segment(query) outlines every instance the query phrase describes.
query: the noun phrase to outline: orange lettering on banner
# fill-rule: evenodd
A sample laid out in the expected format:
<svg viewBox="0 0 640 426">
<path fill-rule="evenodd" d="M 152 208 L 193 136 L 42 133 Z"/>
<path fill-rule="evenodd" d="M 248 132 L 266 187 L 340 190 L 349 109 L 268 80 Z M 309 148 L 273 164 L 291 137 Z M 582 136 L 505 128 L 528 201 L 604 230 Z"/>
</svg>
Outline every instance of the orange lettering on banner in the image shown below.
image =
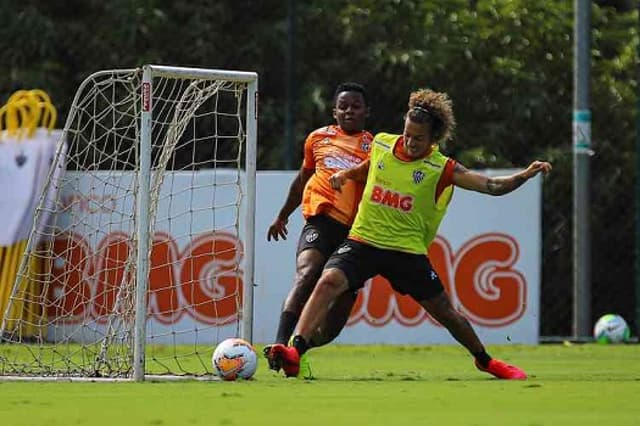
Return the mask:
<svg viewBox="0 0 640 426">
<path fill-rule="evenodd" d="M 179 271 L 179 262 L 180 254 L 178 246 L 169 234 L 162 232 L 155 232 L 151 253 L 149 279 L 149 309 L 150 313 L 155 319 L 164 324 L 172 324 L 180 320 L 184 313 L 184 311 L 181 307 L 178 288 L 180 287 L 180 283 L 178 275 Z"/>
<path fill-rule="evenodd" d="M 243 256 L 239 241 L 231 234 L 220 233 L 204 234 L 194 240 L 183 255 L 180 279 L 184 299 L 189 300 L 190 312 L 196 320 L 206 323 L 219 325 L 235 321 L 237 314 L 239 301 L 242 295 L 242 271 L 235 269 L 237 263 Z"/>
<path fill-rule="evenodd" d="M 91 298 L 91 289 L 87 278 L 91 273 L 92 264 L 91 257 L 91 249 L 81 235 L 70 233 L 66 233 L 57 238 L 54 242 L 52 247 L 53 255 L 47 268 L 51 274 L 51 281 L 48 291 L 49 304 L 47 310 L 48 317 L 60 318 L 66 322 L 73 322 L 80 321 L 85 315 L 85 309 L 89 306 Z"/>
<path fill-rule="evenodd" d="M 150 260 L 148 303 L 150 316 L 164 324 L 173 324 L 187 314 L 201 323 L 220 325 L 236 321 L 242 297 L 242 271 L 237 268 L 243 256 L 242 245 L 235 235 L 222 232 L 202 234 L 196 238 L 181 252 L 171 235 L 159 232 L 154 235 Z M 478 236 L 468 241 L 455 254 L 446 239 L 437 237 L 429 248 L 429 257 L 454 305 L 472 322 L 491 327 L 503 326 L 515 321 L 523 315 L 526 309 L 526 282 L 524 276 L 513 267 L 520 256 L 517 242 L 506 234 L 490 233 Z M 131 281 L 134 270 L 127 270 L 126 261 L 133 253 L 128 234 L 115 232 L 105 237 L 98 245 L 94 253 L 83 236 L 69 233 L 55 240 L 52 247 L 54 256 L 49 265 L 52 277 L 48 295 L 50 302 L 47 314 L 68 324 L 92 319 L 103 323 L 114 310 L 122 313 L 122 307 L 115 306 L 119 291 L 135 291 L 120 286 Z M 407 327 L 417 326 L 426 321 L 434 322 L 411 297 L 396 294 L 386 280 L 378 276 L 369 281 L 359 294 L 348 322 L 349 326 L 361 322 L 380 328 L 394 320 Z"/>
<path fill-rule="evenodd" d="M 526 281 L 523 275 L 512 267 L 519 257 L 519 249 L 516 241 L 507 235 L 501 234 L 490 234 L 477 237 L 467 243 L 459 250 L 455 272 L 456 291 L 461 311 L 470 319 L 479 324 L 490 326 L 506 325 L 520 318 L 526 310 Z"/>
<path fill-rule="evenodd" d="M 503 326 L 520 318 L 525 313 L 526 289 L 526 282 L 523 275 L 512 268 L 519 256 L 518 246 L 515 240 L 504 234 L 491 233 L 479 236 L 469 241 L 455 255 L 447 241 L 440 237 L 436 238 L 429 249 L 429 258 L 452 302 L 470 321 L 487 326 Z M 401 296 L 393 291 L 388 281 L 380 276 L 376 276 L 368 282 L 358 296 L 347 324 L 352 325 L 362 321 L 372 326 L 380 327 L 394 320 L 405 326 L 416 326 L 426 320 L 439 325 L 428 316 L 421 306 L 408 296 Z"/>
<path fill-rule="evenodd" d="M 243 271 L 236 267 L 243 258 L 242 247 L 236 236 L 223 232 L 203 234 L 194 239 L 181 255 L 172 236 L 158 231 L 154 236 L 151 252 L 148 288 L 149 312 L 152 317 L 164 324 L 176 323 L 186 313 L 200 322 L 219 325 L 236 321 L 242 297 Z M 49 289 L 49 302 L 48 315 L 65 323 L 75 323 L 92 319 L 100 323 L 106 322 L 110 314 L 123 312 L 124 307 L 116 306 L 119 291 L 132 292 L 136 290 L 121 287 L 132 281 L 133 270 L 127 270 L 127 260 L 133 253 L 128 234 L 115 232 L 106 236 L 98 245 L 94 254 L 83 236 L 76 234 L 67 234 L 55 240 L 53 247 L 54 258 L 50 264 L 52 279 Z"/>
<path fill-rule="evenodd" d="M 133 271 L 126 271 L 126 264 L 131 252 L 131 248 L 129 238 L 125 233 L 119 232 L 114 232 L 106 236 L 99 245 L 94 255 L 95 275 L 95 296 L 93 299 L 93 317 L 99 322 L 106 322 L 109 316 L 113 311 L 118 291 L 122 286 L 131 281 L 130 275 Z M 128 292 L 135 292 L 135 288 L 129 288 Z M 123 308 L 119 308 L 120 313 Z"/>
</svg>

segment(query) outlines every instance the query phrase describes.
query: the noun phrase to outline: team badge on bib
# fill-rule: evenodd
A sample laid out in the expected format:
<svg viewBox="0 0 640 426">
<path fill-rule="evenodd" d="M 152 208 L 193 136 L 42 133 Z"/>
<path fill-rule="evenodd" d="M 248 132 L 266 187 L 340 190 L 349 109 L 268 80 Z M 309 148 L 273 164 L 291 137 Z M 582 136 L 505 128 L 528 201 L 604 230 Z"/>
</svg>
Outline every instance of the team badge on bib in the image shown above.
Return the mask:
<svg viewBox="0 0 640 426">
<path fill-rule="evenodd" d="M 311 230 L 307 232 L 305 236 L 305 241 L 308 243 L 310 243 L 316 240 L 319 236 L 318 232 L 314 230 Z"/>
<path fill-rule="evenodd" d="M 414 170 L 413 175 L 413 179 L 414 183 L 419 184 L 424 179 L 425 175 L 421 170 Z"/>
</svg>

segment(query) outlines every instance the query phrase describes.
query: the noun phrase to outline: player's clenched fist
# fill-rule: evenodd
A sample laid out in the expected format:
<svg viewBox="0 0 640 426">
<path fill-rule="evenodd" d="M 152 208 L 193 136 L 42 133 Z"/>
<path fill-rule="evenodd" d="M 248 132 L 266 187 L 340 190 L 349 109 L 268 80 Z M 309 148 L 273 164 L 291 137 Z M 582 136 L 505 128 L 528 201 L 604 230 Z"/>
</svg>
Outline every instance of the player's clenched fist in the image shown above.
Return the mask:
<svg viewBox="0 0 640 426">
<path fill-rule="evenodd" d="M 346 180 L 347 179 L 344 170 L 342 170 L 337 172 L 330 176 L 329 180 L 332 188 L 336 190 L 340 191 Z"/>
</svg>

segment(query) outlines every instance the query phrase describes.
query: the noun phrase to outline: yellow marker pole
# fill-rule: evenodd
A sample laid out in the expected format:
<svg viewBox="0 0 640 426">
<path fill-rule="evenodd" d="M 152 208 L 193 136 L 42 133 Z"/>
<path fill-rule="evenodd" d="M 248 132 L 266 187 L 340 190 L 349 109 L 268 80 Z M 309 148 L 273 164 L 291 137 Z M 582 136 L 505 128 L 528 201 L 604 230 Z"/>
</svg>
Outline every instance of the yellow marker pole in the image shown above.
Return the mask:
<svg viewBox="0 0 640 426">
<path fill-rule="evenodd" d="M 39 263 L 37 258 L 33 255 L 29 255 L 28 264 L 28 270 L 27 275 L 22 279 L 25 283 L 25 299 L 23 316 L 22 331 L 23 337 L 33 341 L 38 333 L 40 314 L 39 314 L 41 306 L 40 301 L 36 293 L 37 287 L 37 280 L 39 271 Z M 25 240 L 22 252 L 24 253 L 27 243 Z"/>
<path fill-rule="evenodd" d="M 3 133 L 10 137 L 16 137 L 17 140 L 21 140 L 25 130 L 19 125 L 27 121 L 29 112 L 28 112 L 25 102 L 13 103 L 8 103 L 1 107 L 0 108 L 0 129 L 4 127 L 6 129 L 4 132 L 0 132 L 0 139 Z M 7 126 L 3 126 L 3 119 Z"/>
<path fill-rule="evenodd" d="M 51 101 L 50 96 L 44 91 L 40 89 L 34 89 L 30 91 L 31 96 L 35 97 L 38 101 L 38 106 L 44 110 L 42 117 L 42 123 L 45 128 L 52 130 L 54 127 L 57 120 L 57 111 L 55 107 Z"/>
<path fill-rule="evenodd" d="M 30 270 L 28 288 L 29 299 L 27 315 L 26 314 L 28 327 L 25 333 L 29 338 L 43 337 L 46 333 L 46 329 L 42 326 L 46 321 L 46 309 L 45 305 L 47 300 L 45 292 L 47 287 L 44 283 L 40 284 L 39 276 L 44 272 L 46 264 L 45 260 L 34 255 L 30 255 Z M 34 132 L 36 126 L 45 127 L 50 135 L 55 126 L 57 119 L 57 111 L 47 93 L 40 89 L 34 89 L 29 92 L 31 96 L 37 100 L 37 108 L 43 113 L 38 116 L 38 121 L 33 125 Z"/>
<path fill-rule="evenodd" d="M 51 130 L 53 129 L 57 120 L 57 110 L 51 102 L 49 95 L 44 91 L 40 89 L 34 89 L 29 91 L 23 90 L 17 91 L 9 98 L 8 103 L 12 103 L 23 104 L 27 106 L 31 112 L 30 116 L 25 125 L 28 130 L 28 134 L 31 138 L 34 134 L 36 129 L 41 126 Z"/>
<path fill-rule="evenodd" d="M 18 298 L 14 296 L 12 299 L 12 292 L 15 280 L 15 264 L 19 256 L 18 244 L 15 244 L 11 246 L 10 245 L 7 260 L 3 265 L 2 280 L 5 284 L 5 289 L 3 298 L 6 302 L 3 307 L 3 311 L 7 313 L 5 332 L 10 332 L 14 331 L 16 316 L 17 305 L 22 305 L 18 302 Z"/>
<path fill-rule="evenodd" d="M 1 256 L 0 263 L 0 319 L 4 317 L 6 307 L 8 302 L 8 298 L 11 290 L 9 281 L 8 272 L 8 255 L 10 251 L 10 247 L 0 247 L 0 252 Z"/>
</svg>

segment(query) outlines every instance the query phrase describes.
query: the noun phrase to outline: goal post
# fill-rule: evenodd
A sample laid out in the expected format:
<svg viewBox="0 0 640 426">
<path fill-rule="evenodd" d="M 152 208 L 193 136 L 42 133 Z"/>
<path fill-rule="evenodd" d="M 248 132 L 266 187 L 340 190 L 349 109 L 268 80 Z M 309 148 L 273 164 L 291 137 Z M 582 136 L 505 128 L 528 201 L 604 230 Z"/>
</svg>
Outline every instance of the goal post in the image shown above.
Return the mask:
<svg viewBox="0 0 640 426">
<path fill-rule="evenodd" d="M 43 194 L 36 209 L 35 220 L 1 324 L 0 377 L 103 377 L 142 380 L 149 375 L 177 376 L 212 375 L 210 356 L 219 340 L 238 336 L 252 342 L 254 277 L 258 75 L 253 72 L 147 65 L 137 69 L 107 70 L 92 74 L 79 86 L 69 112 Z M 27 327 L 38 330 L 36 339 L 23 339 L 21 330 Z M 40 315 L 24 315 L 20 307 L 37 305 Z"/>
</svg>

